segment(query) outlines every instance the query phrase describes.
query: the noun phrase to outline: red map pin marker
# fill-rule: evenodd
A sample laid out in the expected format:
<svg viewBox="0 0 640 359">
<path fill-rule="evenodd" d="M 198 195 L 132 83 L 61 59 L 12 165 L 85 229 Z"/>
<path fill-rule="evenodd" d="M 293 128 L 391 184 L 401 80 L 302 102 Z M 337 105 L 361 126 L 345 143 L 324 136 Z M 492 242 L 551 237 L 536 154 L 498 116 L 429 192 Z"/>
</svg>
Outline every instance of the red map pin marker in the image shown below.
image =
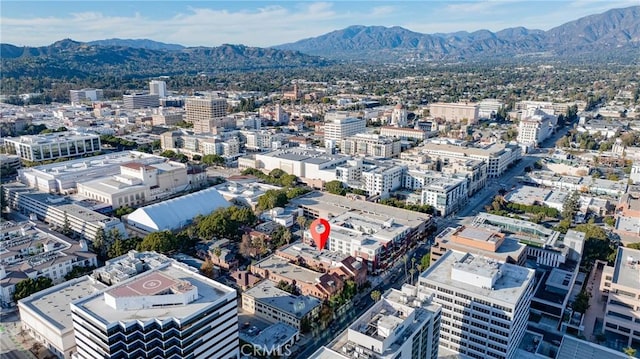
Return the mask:
<svg viewBox="0 0 640 359">
<path fill-rule="evenodd" d="M 322 218 L 318 218 L 311 223 L 310 230 L 311 235 L 319 251 L 321 251 L 325 246 L 330 233 L 330 225 L 328 221 Z"/>
</svg>

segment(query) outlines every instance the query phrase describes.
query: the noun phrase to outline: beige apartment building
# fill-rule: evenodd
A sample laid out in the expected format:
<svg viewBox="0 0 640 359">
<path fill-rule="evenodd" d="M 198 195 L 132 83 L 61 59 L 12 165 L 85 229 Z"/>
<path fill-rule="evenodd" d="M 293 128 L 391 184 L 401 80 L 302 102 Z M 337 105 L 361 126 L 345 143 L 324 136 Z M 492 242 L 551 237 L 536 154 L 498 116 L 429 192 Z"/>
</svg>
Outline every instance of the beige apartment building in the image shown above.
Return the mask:
<svg viewBox="0 0 640 359">
<path fill-rule="evenodd" d="M 434 118 L 441 118 L 449 122 L 459 122 L 463 120 L 467 120 L 467 124 L 475 124 L 479 119 L 479 105 L 476 103 L 434 103 L 429 105 L 430 115 Z"/>
</svg>

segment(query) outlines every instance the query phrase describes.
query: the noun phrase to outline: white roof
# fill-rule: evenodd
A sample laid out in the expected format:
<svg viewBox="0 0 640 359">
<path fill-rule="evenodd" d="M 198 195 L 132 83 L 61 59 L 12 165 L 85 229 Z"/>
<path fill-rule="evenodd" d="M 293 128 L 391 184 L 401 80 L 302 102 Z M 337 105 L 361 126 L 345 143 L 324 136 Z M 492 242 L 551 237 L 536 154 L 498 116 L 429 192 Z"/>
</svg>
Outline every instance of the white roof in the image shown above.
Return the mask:
<svg viewBox="0 0 640 359">
<path fill-rule="evenodd" d="M 127 222 L 131 225 L 149 231 L 159 231 L 176 229 L 184 226 L 189 223 L 198 215 L 207 215 L 219 208 L 229 207 L 230 203 L 225 200 L 215 188 L 211 188 L 148 206 L 137 209 L 127 217 Z"/>
</svg>

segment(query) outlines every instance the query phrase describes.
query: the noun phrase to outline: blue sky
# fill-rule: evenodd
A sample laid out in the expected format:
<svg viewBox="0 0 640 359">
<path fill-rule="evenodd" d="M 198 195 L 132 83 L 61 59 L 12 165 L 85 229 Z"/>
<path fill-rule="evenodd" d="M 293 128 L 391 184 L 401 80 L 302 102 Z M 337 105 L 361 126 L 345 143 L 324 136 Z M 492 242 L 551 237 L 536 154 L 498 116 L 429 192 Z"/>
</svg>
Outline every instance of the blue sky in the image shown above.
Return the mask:
<svg viewBox="0 0 640 359">
<path fill-rule="evenodd" d="M 640 5 L 640 0 L 617 0 L 599 1 L 595 0 L 551 1 L 487 0 L 473 1 L 288 1 L 271 2 L 263 1 L 120 1 L 64 1 L 1 0 L 0 5 L 0 42 L 31 46 L 42 46 L 64 38 L 85 41 L 110 38 L 144 38 L 190 46 L 217 46 L 224 43 L 266 47 L 315 36 L 352 25 L 402 26 L 413 31 L 426 33 L 485 30 L 495 31 L 516 26 L 546 30 L 583 16 L 600 13 L 609 9 Z"/>
</svg>

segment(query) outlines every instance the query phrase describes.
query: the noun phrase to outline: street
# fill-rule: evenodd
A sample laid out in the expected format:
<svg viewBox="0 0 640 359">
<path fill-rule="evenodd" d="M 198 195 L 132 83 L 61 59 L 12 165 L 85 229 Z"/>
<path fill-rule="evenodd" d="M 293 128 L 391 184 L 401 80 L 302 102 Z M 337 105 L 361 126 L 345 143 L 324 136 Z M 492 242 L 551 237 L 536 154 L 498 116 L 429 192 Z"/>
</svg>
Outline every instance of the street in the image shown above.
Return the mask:
<svg viewBox="0 0 640 359">
<path fill-rule="evenodd" d="M 417 264 L 424 254 L 428 253 L 434 237 L 448 226 L 469 225 L 478 212 L 484 212 L 484 206 L 490 203 L 501 188 L 510 189 L 518 184 L 518 177 L 522 175 L 526 167 L 531 167 L 535 162 L 548 155 L 547 150 L 554 147 L 557 140 L 566 134 L 570 127 L 569 125 L 558 131 L 543 143 L 536 152 L 523 155 L 521 160 L 512 167 L 505 171 L 500 178 L 489 180 L 489 185 L 471 197 L 465 207 L 453 215 L 443 218 L 436 219 L 437 229 L 432 236 L 428 238 L 426 242 L 418 245 L 407 253 L 409 259 L 408 266 L 411 262 L 411 258 L 416 258 Z M 321 336 L 305 347 L 305 350 L 298 354 L 297 358 L 307 358 L 319 348 L 332 341 L 344 331 L 353 320 L 363 314 L 374 303 L 370 295 L 366 294 L 358 301 L 352 301 L 349 309 L 339 320 L 330 326 L 331 330 L 323 331 Z M 382 279 L 378 285 L 374 285 L 371 291 L 377 290 L 383 293 L 392 287 L 399 289 L 408 278 L 404 272 L 404 260 L 397 260 L 393 267 L 380 276 Z M 417 281 L 418 272 L 413 279 Z"/>
</svg>

